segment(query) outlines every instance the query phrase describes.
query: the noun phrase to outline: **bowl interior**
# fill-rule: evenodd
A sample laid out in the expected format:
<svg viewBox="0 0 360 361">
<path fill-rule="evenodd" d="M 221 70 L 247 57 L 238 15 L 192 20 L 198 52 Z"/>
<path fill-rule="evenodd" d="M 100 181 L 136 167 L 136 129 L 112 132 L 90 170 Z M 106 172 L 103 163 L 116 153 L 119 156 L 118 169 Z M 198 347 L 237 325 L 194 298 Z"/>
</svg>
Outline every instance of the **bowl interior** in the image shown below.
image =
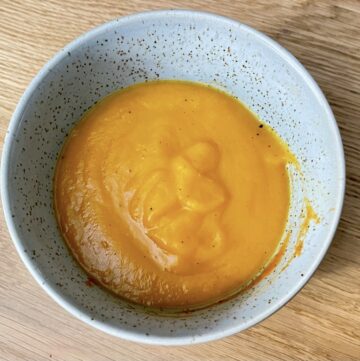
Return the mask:
<svg viewBox="0 0 360 361">
<path fill-rule="evenodd" d="M 58 54 L 37 76 L 21 100 L 12 120 L 5 144 L 3 160 L 2 193 L 8 225 L 20 255 L 35 277 L 54 298 L 71 312 L 85 321 L 112 334 L 136 341 L 166 344 L 192 343 L 218 338 L 246 328 L 264 319 L 294 295 L 316 269 L 330 242 L 337 223 L 342 202 L 344 177 L 342 145 L 331 112 L 319 89 L 295 59 L 269 39 L 247 27 L 227 19 L 208 14 L 182 11 L 165 11 L 136 15 L 111 22 L 81 37 Z M 285 140 L 299 160 L 303 174 L 301 182 L 295 180 L 289 225 L 296 228 L 296 221 L 300 216 L 299 202 L 306 196 L 320 218 L 320 224 L 312 224 L 305 238 L 303 252 L 281 273 L 281 268 L 293 255 L 296 237 L 292 237 L 282 262 L 272 273 L 253 288 L 223 303 L 185 315 L 170 317 L 150 312 L 121 300 L 98 287 L 88 287 L 87 276 L 72 258 L 58 231 L 52 207 L 52 180 L 57 156 L 68 133 L 84 112 L 99 99 L 117 89 L 139 82 L 157 79 L 182 79 L 208 83 L 225 90 L 242 100 Z"/>
</svg>

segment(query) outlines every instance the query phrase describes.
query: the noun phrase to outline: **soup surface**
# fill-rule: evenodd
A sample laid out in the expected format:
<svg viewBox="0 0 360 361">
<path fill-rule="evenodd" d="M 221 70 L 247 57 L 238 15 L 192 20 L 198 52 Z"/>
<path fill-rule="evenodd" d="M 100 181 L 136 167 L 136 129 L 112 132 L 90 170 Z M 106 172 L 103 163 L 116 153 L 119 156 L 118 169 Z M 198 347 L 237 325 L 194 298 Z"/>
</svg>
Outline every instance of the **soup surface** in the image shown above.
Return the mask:
<svg viewBox="0 0 360 361">
<path fill-rule="evenodd" d="M 174 81 L 159 81 L 136 85 L 110 95 L 92 108 L 72 131 L 59 157 L 54 180 L 55 209 L 60 229 L 69 247 L 83 268 L 99 283 L 119 295 L 134 302 L 156 307 L 184 308 L 205 305 L 227 297 L 244 287 L 261 273 L 277 252 L 287 221 L 290 198 L 289 180 L 286 167 L 292 157 L 287 147 L 271 129 L 262 123 L 243 105 L 232 97 L 211 87 L 190 82 Z"/>
</svg>

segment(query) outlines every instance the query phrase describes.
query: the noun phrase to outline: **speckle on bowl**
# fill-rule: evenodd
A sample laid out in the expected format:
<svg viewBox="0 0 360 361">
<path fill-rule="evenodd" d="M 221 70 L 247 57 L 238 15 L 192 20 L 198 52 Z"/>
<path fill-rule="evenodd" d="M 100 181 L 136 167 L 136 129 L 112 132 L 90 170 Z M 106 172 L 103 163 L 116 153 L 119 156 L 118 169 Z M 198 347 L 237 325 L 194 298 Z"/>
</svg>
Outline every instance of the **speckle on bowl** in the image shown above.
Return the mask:
<svg viewBox="0 0 360 361">
<path fill-rule="evenodd" d="M 6 219 L 11 236 L 22 259 L 34 277 L 57 302 L 74 315 L 91 325 L 116 336 L 139 342 L 173 345 L 210 341 L 241 331 L 261 321 L 277 310 L 299 291 L 315 270 L 326 252 L 335 231 L 341 210 L 344 191 L 344 159 L 342 146 L 335 120 L 326 100 L 316 84 L 298 61 L 276 43 L 257 31 L 229 19 L 206 13 L 187 11 L 160 11 L 139 14 L 119 19 L 101 26 L 80 37 L 61 51 L 41 70 L 22 97 L 12 118 L 6 138 L 2 158 L 1 191 Z M 303 252 L 281 273 L 284 264 L 292 257 L 296 239 L 292 236 L 284 259 L 273 272 L 252 288 L 231 299 L 208 308 L 176 316 L 170 316 L 127 303 L 93 284 L 74 260 L 64 243 L 57 227 L 52 205 L 52 182 L 56 160 L 62 145 L 70 130 L 84 112 L 101 98 L 115 90 L 135 83 L 158 79 L 178 79 L 204 82 L 224 90 L 242 100 L 287 142 L 301 165 L 302 173 L 294 176 L 289 226 L 295 229 L 300 210 L 299 203 L 305 193 L 322 221 L 311 226 L 304 241 Z"/>
</svg>

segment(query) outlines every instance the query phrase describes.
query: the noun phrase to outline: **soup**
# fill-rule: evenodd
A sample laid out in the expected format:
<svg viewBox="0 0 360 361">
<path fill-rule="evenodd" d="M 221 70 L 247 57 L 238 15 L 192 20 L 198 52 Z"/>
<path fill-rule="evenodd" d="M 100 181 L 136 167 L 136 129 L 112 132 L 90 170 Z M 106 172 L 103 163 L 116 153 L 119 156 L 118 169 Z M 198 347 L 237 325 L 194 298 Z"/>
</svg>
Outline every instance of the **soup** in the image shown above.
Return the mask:
<svg viewBox="0 0 360 361">
<path fill-rule="evenodd" d="M 289 211 L 290 193 L 287 165 L 293 158 L 288 149 L 272 129 L 263 123 L 241 103 L 234 98 L 209 86 L 184 81 L 158 81 L 135 85 L 108 96 L 93 107 L 72 130 L 58 160 L 54 182 L 55 209 L 59 227 L 70 249 L 80 264 L 97 282 L 121 297 L 137 303 L 154 307 L 189 308 L 210 304 L 236 293 L 258 277 L 275 256 L 284 233 Z"/>
</svg>

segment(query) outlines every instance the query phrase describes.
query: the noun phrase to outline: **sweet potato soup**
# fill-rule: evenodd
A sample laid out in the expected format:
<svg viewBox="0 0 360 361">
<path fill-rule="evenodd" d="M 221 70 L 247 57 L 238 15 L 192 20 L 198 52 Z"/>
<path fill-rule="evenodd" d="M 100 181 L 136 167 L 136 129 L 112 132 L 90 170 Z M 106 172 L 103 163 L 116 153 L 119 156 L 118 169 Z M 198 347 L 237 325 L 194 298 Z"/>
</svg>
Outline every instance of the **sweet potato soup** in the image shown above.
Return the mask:
<svg viewBox="0 0 360 361">
<path fill-rule="evenodd" d="M 287 147 L 269 127 L 261 123 L 247 108 L 234 98 L 211 87 L 190 82 L 172 81 L 159 81 L 136 85 L 108 96 L 92 108 L 72 131 L 58 160 L 54 183 L 55 209 L 60 229 L 74 256 L 93 279 L 116 294 L 134 302 L 155 307 L 184 308 L 201 306 L 223 299 L 239 291 L 260 275 L 276 254 L 287 223 L 290 198 L 289 180 L 286 167 L 292 157 Z"/>
</svg>

